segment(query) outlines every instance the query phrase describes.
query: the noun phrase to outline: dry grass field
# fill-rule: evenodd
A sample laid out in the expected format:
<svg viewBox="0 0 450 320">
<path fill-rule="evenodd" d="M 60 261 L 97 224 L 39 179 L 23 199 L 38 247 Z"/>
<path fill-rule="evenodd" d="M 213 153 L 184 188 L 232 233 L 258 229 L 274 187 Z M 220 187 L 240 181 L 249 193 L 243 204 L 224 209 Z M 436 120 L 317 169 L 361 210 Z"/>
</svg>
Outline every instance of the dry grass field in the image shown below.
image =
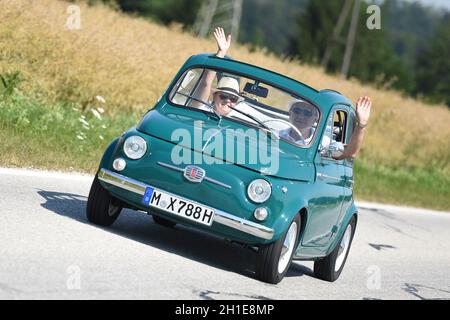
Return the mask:
<svg viewBox="0 0 450 320">
<path fill-rule="evenodd" d="M 196 38 L 175 26 L 167 28 L 137 17 L 131 17 L 102 6 L 89 7 L 82 2 L 78 3 L 81 9 L 81 30 L 72 30 L 67 27 L 69 3 L 55 0 L 0 0 L 0 75 L 9 76 L 15 72 L 19 72 L 21 80 L 16 89 L 28 101 L 37 101 L 42 105 L 54 106 L 63 102 L 82 108 L 90 105 L 98 95 L 105 98 L 105 116 L 113 118 L 118 115 L 131 114 L 135 117 L 152 106 L 180 67 L 189 56 L 203 52 L 214 52 L 216 48 L 213 40 Z M 331 88 L 339 91 L 354 100 L 361 95 L 370 95 L 374 103 L 373 115 L 367 132 L 366 143 L 358 159 L 367 167 L 374 165 L 387 167 L 391 169 L 432 171 L 445 177 L 445 182 L 450 181 L 450 110 L 444 106 L 430 106 L 396 92 L 361 84 L 354 80 L 342 80 L 338 77 L 325 74 L 320 68 L 303 65 L 297 61 L 283 61 L 261 50 L 256 52 L 235 43 L 229 54 L 236 59 L 274 70 L 303 82 L 318 89 Z M 8 166 L 33 165 L 33 153 L 39 154 L 39 150 L 30 146 L 22 151 L 30 156 L 23 159 L 9 143 L 4 143 L 6 135 L 17 134 L 10 140 L 18 141 L 26 135 L 16 127 L 9 126 L 4 115 L 0 138 L 4 140 L 0 146 L 0 165 Z M 90 164 L 84 168 L 74 164 L 75 169 L 89 171 L 95 170 L 95 165 Z M 38 164 L 43 167 L 54 165 L 52 161 L 44 162 Z M 99 150 L 91 163 L 98 160 Z M 9 102 L 4 101 L 3 108 L 7 108 Z M 68 161 L 56 166 L 67 166 Z M 443 187 L 448 188 L 448 184 L 444 182 Z M 444 207 L 449 205 L 447 199 Z"/>
</svg>

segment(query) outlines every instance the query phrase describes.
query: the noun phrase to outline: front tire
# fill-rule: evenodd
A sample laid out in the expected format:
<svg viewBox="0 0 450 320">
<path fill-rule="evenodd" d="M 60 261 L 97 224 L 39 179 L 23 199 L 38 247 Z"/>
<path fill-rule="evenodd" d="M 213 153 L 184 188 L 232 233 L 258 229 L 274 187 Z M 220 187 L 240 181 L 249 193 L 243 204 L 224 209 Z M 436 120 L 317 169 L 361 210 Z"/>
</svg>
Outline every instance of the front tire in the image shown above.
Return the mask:
<svg viewBox="0 0 450 320">
<path fill-rule="evenodd" d="M 97 175 L 96 175 L 93 181 L 90 191 L 87 203 L 86 211 L 87 219 L 91 222 L 98 225 L 103 226 L 109 226 L 113 224 L 121 212 L 122 208 L 116 198 L 110 195 L 108 191 L 101 185 Z"/>
<path fill-rule="evenodd" d="M 344 267 L 352 242 L 356 227 L 356 219 L 357 218 L 353 217 L 347 226 L 345 231 L 335 249 L 326 257 L 314 263 L 314 274 L 317 278 L 331 282 L 336 281 L 339 277 Z"/>
<path fill-rule="evenodd" d="M 267 283 L 277 284 L 283 279 L 292 262 L 292 258 L 299 239 L 300 223 L 301 222 L 300 215 L 297 215 L 294 219 L 285 233 L 275 242 L 265 245 L 260 246 L 258 251 L 256 271 L 256 278 Z"/>
</svg>

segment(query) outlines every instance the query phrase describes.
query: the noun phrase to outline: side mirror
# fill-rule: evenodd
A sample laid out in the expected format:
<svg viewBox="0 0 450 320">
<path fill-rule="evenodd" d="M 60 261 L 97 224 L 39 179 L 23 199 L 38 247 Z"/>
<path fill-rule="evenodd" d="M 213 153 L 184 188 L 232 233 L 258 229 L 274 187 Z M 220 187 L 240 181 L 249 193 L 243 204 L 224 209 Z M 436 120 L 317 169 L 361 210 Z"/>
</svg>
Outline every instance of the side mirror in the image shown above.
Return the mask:
<svg viewBox="0 0 450 320">
<path fill-rule="evenodd" d="M 342 156 L 342 155 L 344 151 L 344 144 L 340 142 L 333 141 L 331 144 L 320 149 L 320 153 L 322 157 L 327 158 L 336 158 Z"/>
</svg>

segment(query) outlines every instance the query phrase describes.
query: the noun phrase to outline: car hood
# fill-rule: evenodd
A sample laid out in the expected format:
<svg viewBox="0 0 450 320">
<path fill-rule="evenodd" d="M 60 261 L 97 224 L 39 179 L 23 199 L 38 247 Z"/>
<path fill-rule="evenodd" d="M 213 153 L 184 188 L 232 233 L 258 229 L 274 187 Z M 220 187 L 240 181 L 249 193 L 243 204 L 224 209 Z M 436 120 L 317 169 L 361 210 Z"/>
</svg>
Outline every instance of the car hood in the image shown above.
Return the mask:
<svg viewBox="0 0 450 320">
<path fill-rule="evenodd" d="M 220 162 L 225 161 L 230 164 L 238 165 L 265 175 L 294 180 L 309 181 L 313 178 L 312 164 L 304 160 L 299 149 L 299 155 L 282 147 L 286 143 L 269 137 L 264 131 L 259 131 L 252 127 L 224 118 L 219 120 L 212 115 L 190 109 L 166 105 L 163 107 L 152 110 L 146 114 L 137 128 L 141 132 L 173 143 L 178 149 L 173 154 L 180 154 L 181 149 L 188 149 L 196 151 L 198 158 L 192 158 L 190 164 L 199 164 L 198 160 L 203 161 L 220 160 Z"/>
</svg>

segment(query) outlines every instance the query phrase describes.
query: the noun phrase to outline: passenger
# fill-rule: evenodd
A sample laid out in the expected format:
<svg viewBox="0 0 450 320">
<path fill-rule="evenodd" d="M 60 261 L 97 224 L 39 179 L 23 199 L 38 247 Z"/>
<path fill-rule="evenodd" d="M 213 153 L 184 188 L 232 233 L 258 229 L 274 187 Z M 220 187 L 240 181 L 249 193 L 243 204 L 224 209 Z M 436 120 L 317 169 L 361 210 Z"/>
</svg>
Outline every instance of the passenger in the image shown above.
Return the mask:
<svg viewBox="0 0 450 320">
<path fill-rule="evenodd" d="M 307 145 L 311 140 L 316 129 L 315 125 L 319 119 L 319 115 L 318 111 L 313 105 L 301 100 L 295 100 L 290 103 L 289 110 L 289 114 L 290 122 L 299 130 L 302 135 L 302 138 L 295 129 L 290 128 L 282 130 L 279 133 L 280 137 L 298 144 Z M 363 144 L 365 131 L 370 115 L 372 104 L 370 97 L 365 96 L 358 99 L 356 105 L 356 114 L 357 120 L 355 128 L 352 134 L 348 145 L 344 145 L 344 152 L 340 157 L 334 158 L 337 160 L 356 157 Z"/>
<path fill-rule="evenodd" d="M 239 85 L 236 79 L 224 76 L 218 84 L 218 88 L 222 87 L 230 89 L 235 93 L 231 95 L 227 102 L 226 96 L 222 95 L 223 99 L 218 99 L 221 94 L 217 94 L 214 98 L 214 105 L 217 109 L 216 112 L 220 115 L 227 115 L 231 110 L 228 106 L 234 106 L 236 102 L 233 97 L 239 94 Z M 198 87 L 193 94 L 194 97 L 202 101 L 207 102 L 212 90 L 212 84 L 216 75 L 216 71 L 208 70 L 203 76 L 199 83 Z M 223 28 L 219 27 L 214 30 L 213 35 L 217 43 L 218 49 L 216 56 L 223 59 L 226 55 L 231 45 L 231 35 L 226 36 Z M 202 108 L 207 106 L 197 101 L 193 101 L 192 105 L 193 107 Z M 226 94 L 231 90 L 226 90 Z"/>
<path fill-rule="evenodd" d="M 295 130 L 291 128 L 284 129 L 279 132 L 279 137 L 298 144 L 308 145 L 314 135 L 315 130 L 315 126 L 319 119 L 319 113 L 317 108 L 305 101 L 299 100 L 295 100 L 289 103 L 289 119 L 292 124 L 300 131 L 301 135 Z"/>
</svg>

